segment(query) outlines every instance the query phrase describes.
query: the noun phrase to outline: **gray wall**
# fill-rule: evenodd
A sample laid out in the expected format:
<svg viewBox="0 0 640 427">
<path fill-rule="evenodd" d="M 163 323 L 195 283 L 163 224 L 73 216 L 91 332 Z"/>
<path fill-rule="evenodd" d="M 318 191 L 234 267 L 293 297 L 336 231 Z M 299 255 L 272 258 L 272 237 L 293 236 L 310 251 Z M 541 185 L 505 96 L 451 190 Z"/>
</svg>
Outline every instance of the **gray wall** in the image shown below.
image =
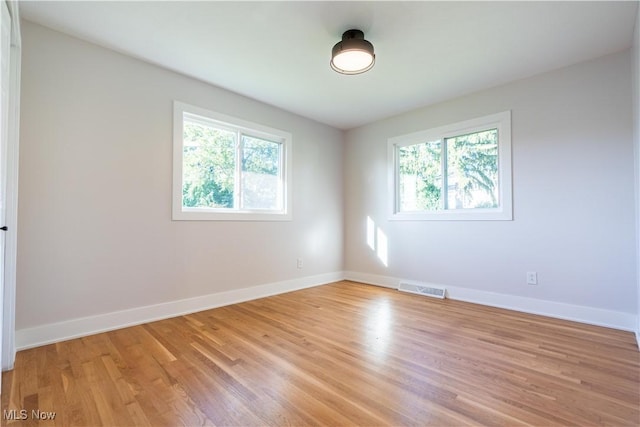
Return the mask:
<svg viewBox="0 0 640 427">
<path fill-rule="evenodd" d="M 349 131 L 346 138 L 345 181 L 346 212 L 345 221 L 345 269 L 358 277 L 359 273 L 439 284 L 486 292 L 595 308 L 622 313 L 634 325 L 637 311 L 634 198 L 634 176 L 631 109 L 631 51 L 626 51 L 418 110 Z M 506 110 L 512 110 L 513 191 L 514 221 L 388 221 L 387 139 L 393 137 Z M 366 243 L 366 217 L 371 218 L 388 239 L 388 266 L 384 265 Z M 525 283 L 526 271 L 537 271 L 539 284 L 534 287 Z"/>
<path fill-rule="evenodd" d="M 25 21 L 23 28 L 22 96 L 17 313 L 17 329 L 269 283 L 341 271 L 343 260 L 343 225 L 342 184 L 343 134 L 338 130 Z M 173 99 L 293 133 L 293 222 L 245 222 L 171 221 L 172 157 L 172 105 Z M 296 258 L 304 258 L 304 269 L 296 269 Z"/>
</svg>

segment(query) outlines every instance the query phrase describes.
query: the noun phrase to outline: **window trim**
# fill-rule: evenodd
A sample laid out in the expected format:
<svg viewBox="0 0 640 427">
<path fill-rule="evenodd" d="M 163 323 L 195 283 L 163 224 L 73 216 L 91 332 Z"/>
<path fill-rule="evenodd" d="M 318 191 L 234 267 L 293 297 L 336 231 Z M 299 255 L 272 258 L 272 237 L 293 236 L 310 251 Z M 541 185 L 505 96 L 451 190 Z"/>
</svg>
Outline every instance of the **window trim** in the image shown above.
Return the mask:
<svg viewBox="0 0 640 427">
<path fill-rule="evenodd" d="M 173 111 L 173 169 L 172 220 L 239 221 L 288 221 L 292 220 L 292 145 L 292 137 L 291 133 L 198 107 L 174 100 Z M 277 141 L 282 143 L 281 163 L 283 168 L 282 174 L 283 187 L 282 191 L 283 205 L 283 210 L 263 210 L 216 208 L 186 208 L 182 206 L 183 168 L 183 130 L 185 114 L 204 117 L 207 123 L 202 124 L 214 123 L 224 129 L 230 129 L 251 137 L 263 138 Z"/>
<path fill-rule="evenodd" d="M 388 138 L 388 172 L 389 220 L 513 220 L 512 195 L 511 124 L 511 110 L 502 112 L 400 136 Z M 413 145 L 428 141 L 435 141 L 494 128 L 498 128 L 498 162 L 499 190 L 498 194 L 500 206 L 496 208 L 455 209 L 432 211 L 399 212 L 399 188 L 397 147 Z"/>
</svg>

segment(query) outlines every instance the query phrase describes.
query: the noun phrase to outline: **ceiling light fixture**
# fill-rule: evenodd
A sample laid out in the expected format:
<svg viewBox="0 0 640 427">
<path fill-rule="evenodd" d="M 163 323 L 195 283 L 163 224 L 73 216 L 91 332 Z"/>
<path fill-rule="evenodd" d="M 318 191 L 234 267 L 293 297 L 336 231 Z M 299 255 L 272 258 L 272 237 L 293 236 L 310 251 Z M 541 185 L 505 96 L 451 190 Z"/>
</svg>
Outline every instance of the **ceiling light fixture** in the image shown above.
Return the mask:
<svg viewBox="0 0 640 427">
<path fill-rule="evenodd" d="M 364 34 L 361 30 L 351 29 L 343 33 L 342 40 L 335 45 L 332 50 L 332 58 L 330 64 L 332 69 L 342 74 L 348 74 L 350 75 L 364 73 L 373 67 L 375 60 L 374 47 L 370 42 L 364 39 Z"/>
</svg>

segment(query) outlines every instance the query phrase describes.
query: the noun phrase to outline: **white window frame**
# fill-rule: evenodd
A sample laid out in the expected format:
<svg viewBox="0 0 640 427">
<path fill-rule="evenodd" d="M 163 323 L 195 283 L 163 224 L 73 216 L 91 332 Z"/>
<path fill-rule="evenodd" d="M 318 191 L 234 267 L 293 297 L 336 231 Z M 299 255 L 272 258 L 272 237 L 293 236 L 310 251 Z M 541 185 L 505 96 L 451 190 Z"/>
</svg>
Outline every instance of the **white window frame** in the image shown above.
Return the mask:
<svg viewBox="0 0 640 427">
<path fill-rule="evenodd" d="M 173 177 L 172 220 L 179 220 L 244 221 L 287 221 L 292 220 L 292 134 L 287 132 L 180 102 L 174 100 L 173 131 Z M 256 210 L 233 208 L 197 208 L 183 207 L 182 201 L 183 175 L 183 130 L 185 115 L 193 115 L 198 116 L 208 123 L 223 129 L 232 129 L 253 137 L 282 142 L 282 187 L 283 209 L 279 210 Z"/>
<path fill-rule="evenodd" d="M 511 111 L 503 112 L 413 133 L 388 139 L 388 171 L 390 219 L 395 220 L 513 220 L 512 199 L 511 131 Z M 448 138 L 484 131 L 491 129 L 498 129 L 498 161 L 499 187 L 498 192 L 499 204 L 498 208 L 453 209 L 409 212 L 401 212 L 399 209 L 398 148 L 433 141 L 443 141 Z"/>
</svg>

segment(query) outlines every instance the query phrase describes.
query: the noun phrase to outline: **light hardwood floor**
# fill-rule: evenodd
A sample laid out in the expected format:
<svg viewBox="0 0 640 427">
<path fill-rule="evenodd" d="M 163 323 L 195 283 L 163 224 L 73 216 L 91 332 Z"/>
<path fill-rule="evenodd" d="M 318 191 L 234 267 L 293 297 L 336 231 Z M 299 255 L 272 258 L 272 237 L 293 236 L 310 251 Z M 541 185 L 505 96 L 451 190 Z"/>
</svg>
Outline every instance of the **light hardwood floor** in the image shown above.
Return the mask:
<svg viewBox="0 0 640 427">
<path fill-rule="evenodd" d="M 2 407 L 4 418 L 25 409 L 26 421 L 3 420 L 3 424 L 26 426 L 39 424 L 32 417 L 32 410 L 57 413 L 53 421 L 38 421 L 42 425 L 112 425 L 235 425 L 239 426 L 286 425 L 584 425 L 640 425 L 640 354 L 631 333 L 448 300 L 441 301 L 346 281 L 18 352 L 14 371 L 3 373 Z"/>
</svg>

